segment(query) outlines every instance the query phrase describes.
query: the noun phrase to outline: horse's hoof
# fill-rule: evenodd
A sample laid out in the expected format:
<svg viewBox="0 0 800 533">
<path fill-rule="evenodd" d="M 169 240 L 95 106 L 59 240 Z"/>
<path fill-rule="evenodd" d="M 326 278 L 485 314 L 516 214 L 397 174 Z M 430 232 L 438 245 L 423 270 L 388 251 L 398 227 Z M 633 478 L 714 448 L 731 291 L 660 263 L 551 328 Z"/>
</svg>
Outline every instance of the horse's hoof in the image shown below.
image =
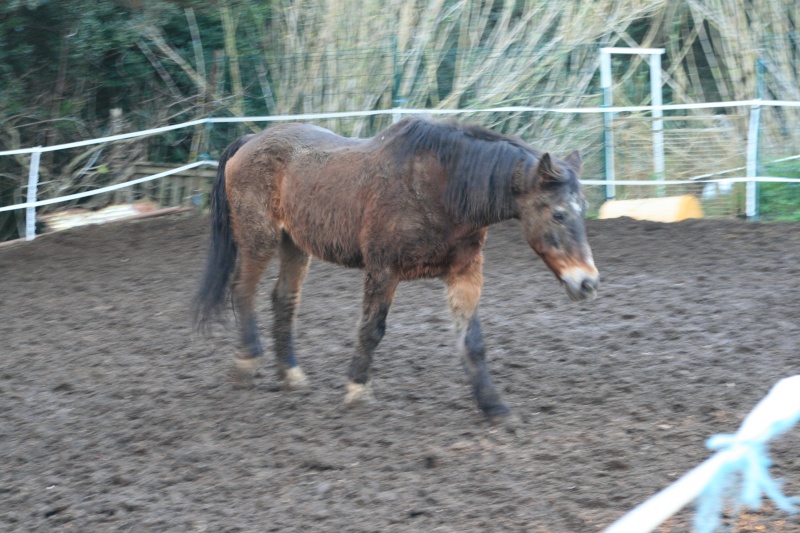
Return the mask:
<svg viewBox="0 0 800 533">
<path fill-rule="evenodd" d="M 520 416 L 513 412 L 509 413 L 509 414 L 491 419 L 489 422 L 493 427 L 503 429 L 506 433 L 514 435 L 517 437 L 523 437 L 527 435 L 527 431 L 528 425 Z"/>
<path fill-rule="evenodd" d="M 375 399 L 370 382 L 364 384 L 360 384 L 353 382 L 349 382 L 346 384 L 347 392 L 344 401 L 345 406 L 354 406 L 360 404 L 367 404 L 374 403 Z"/>
<path fill-rule="evenodd" d="M 260 367 L 261 360 L 256 357 L 249 357 L 247 358 L 239 357 L 234 358 L 234 372 L 244 376 L 248 376 L 252 377 L 256 375 Z"/>
<path fill-rule="evenodd" d="M 512 410 L 503 404 L 495 404 L 484 409 L 484 413 L 490 423 L 494 425 L 501 424 L 508 420 L 512 417 Z"/>
<path fill-rule="evenodd" d="M 296 366 L 283 371 L 283 377 L 286 389 L 290 391 L 294 391 L 305 392 L 309 390 L 309 381 L 303 370 L 298 366 Z"/>
<path fill-rule="evenodd" d="M 258 372 L 260 362 L 258 358 L 241 358 L 238 357 L 234 359 L 234 364 L 229 374 L 231 381 L 236 388 L 251 388 L 253 385 L 255 376 Z"/>
</svg>

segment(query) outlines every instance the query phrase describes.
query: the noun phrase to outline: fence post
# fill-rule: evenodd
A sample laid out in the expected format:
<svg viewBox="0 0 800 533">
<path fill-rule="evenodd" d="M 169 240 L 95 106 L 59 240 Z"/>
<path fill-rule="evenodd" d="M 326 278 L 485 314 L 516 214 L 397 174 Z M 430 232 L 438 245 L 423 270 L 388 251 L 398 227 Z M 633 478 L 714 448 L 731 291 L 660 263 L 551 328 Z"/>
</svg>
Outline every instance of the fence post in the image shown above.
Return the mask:
<svg viewBox="0 0 800 533">
<path fill-rule="evenodd" d="M 758 175 L 759 167 L 759 142 L 760 116 L 761 106 L 758 104 L 751 106 L 751 110 L 749 124 L 747 145 L 746 174 L 747 178 L 754 178 Z M 748 181 L 746 184 L 746 205 L 745 209 L 747 218 L 755 221 L 759 216 L 758 201 L 759 187 L 757 181 Z M 756 72 L 756 99 L 761 100 L 763 93 L 763 72 L 764 66 L 761 59 L 757 59 Z"/>
<path fill-rule="evenodd" d="M 603 113 L 604 133 L 604 149 L 605 179 L 608 183 L 606 186 L 606 200 L 612 200 L 615 196 L 614 142 L 613 137 L 613 111 L 608 111 Z M 603 107 L 611 107 L 613 104 L 612 100 L 611 77 L 611 53 L 606 49 L 601 47 L 600 54 L 600 61 L 601 89 L 603 93 Z"/>
<path fill-rule="evenodd" d="M 402 118 L 401 109 L 405 100 L 401 99 L 400 94 L 400 88 L 402 81 L 402 71 L 400 70 L 398 56 L 398 45 L 396 36 L 392 36 L 391 40 L 392 52 L 393 73 L 392 90 L 392 102 L 393 108 L 392 119 L 392 123 L 398 123 Z"/>
<path fill-rule="evenodd" d="M 395 107 L 393 108 L 392 119 L 392 123 L 396 123 L 400 121 L 403 117 L 402 108 L 402 103 L 406 100 L 395 100 Z"/>
<path fill-rule="evenodd" d="M 603 102 L 602 107 L 612 107 L 612 81 L 611 54 L 640 55 L 647 55 L 650 69 L 651 99 L 652 106 L 658 107 L 662 105 L 662 88 L 661 55 L 666 51 L 661 48 L 637 48 L 603 47 L 600 51 L 600 69 L 601 79 L 600 83 L 603 94 Z M 657 191 L 659 197 L 664 195 L 665 164 L 664 153 L 662 109 L 652 109 L 653 122 L 652 126 L 654 155 L 654 177 L 658 180 Z M 605 180 L 609 182 L 606 186 L 606 199 L 613 199 L 615 195 L 614 181 L 615 177 L 614 160 L 613 123 L 613 111 L 604 111 Z"/>
<path fill-rule="evenodd" d="M 760 113 L 761 105 L 751 105 L 747 146 L 746 171 L 747 178 L 754 178 L 757 176 L 758 158 L 758 144 Z M 746 183 L 746 200 L 745 213 L 748 219 L 755 220 L 758 216 L 757 193 L 757 182 L 753 180 Z"/>
<path fill-rule="evenodd" d="M 758 174 L 758 157 L 760 118 L 761 105 L 757 104 L 751 107 L 747 142 L 746 163 L 746 176 L 749 178 L 755 178 Z M 747 218 L 751 220 L 756 220 L 758 216 L 758 182 L 749 180 L 746 184 L 746 198 L 745 213 Z M 757 58 L 756 73 L 756 100 L 761 100 L 763 92 L 763 62 Z"/>
<path fill-rule="evenodd" d="M 662 109 L 653 109 L 652 114 L 653 121 L 652 124 L 655 178 L 659 183 L 656 188 L 657 192 L 657 196 L 662 197 L 665 195 L 665 188 L 664 184 L 665 176 L 665 163 Z M 661 58 L 660 54 L 653 53 L 649 55 L 650 66 L 651 102 L 652 106 L 661 106 L 663 102 L 662 95 L 662 79 Z"/>
<path fill-rule="evenodd" d="M 36 202 L 39 177 L 39 170 L 41 151 L 39 146 L 36 151 L 31 153 L 31 160 L 28 179 L 27 197 L 26 201 L 29 203 Z M 26 208 L 26 233 L 25 238 L 29 241 L 35 239 L 36 233 L 36 208 L 32 206 Z"/>
</svg>

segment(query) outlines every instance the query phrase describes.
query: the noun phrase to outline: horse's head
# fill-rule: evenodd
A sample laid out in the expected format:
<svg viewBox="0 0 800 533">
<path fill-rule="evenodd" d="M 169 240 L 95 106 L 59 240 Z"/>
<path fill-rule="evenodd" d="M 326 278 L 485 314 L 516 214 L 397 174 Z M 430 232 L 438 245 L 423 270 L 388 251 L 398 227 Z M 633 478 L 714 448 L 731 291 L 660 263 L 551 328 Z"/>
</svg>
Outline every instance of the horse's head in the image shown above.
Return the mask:
<svg viewBox="0 0 800 533">
<path fill-rule="evenodd" d="M 577 150 L 561 161 L 545 153 L 539 159 L 534 179 L 523 180 L 529 184 L 515 191 L 517 211 L 525 238 L 529 244 L 562 283 L 571 299 L 575 301 L 594 298 L 599 284 L 599 273 L 594 263 L 591 250 L 586 237 L 584 218 L 587 203 L 583 196 L 578 179 L 582 166 L 581 158 Z"/>
</svg>

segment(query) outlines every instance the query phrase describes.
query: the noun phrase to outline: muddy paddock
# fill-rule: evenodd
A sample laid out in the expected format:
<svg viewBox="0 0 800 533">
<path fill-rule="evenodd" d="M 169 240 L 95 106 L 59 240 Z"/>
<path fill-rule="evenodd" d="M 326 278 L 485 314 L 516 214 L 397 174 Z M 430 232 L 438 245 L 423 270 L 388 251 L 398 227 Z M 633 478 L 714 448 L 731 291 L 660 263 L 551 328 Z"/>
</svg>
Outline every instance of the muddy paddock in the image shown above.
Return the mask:
<svg viewBox="0 0 800 533">
<path fill-rule="evenodd" d="M 193 336 L 188 307 L 204 262 L 208 219 L 188 215 L 75 229 L 0 251 L 0 531 L 126 531 L 481 532 L 485 531 L 596 532 L 709 456 L 703 442 L 714 433 L 731 433 L 777 380 L 800 372 L 800 226 L 721 220 L 692 221 L 669 225 L 621 220 L 588 222 L 589 236 L 603 280 L 597 301 L 575 305 L 523 241 L 516 223 L 501 224 L 490 231 L 486 252 L 485 287 L 480 310 L 492 375 L 518 419 L 505 425 L 489 426 L 475 407 L 456 353 L 441 281 L 401 283 L 374 366 L 375 405 L 343 408 L 344 385 L 360 304 L 360 273 L 314 262 L 304 288 L 297 331 L 298 355 L 313 385 L 309 394 L 287 393 L 278 384 L 270 357 L 252 389 L 236 390 L 226 378 L 236 343 L 233 328 L 217 327 L 208 339 Z M 800 532 L 800 521 L 767 504 L 759 511 L 725 515 L 726 532 Z M 786 494 L 800 495 L 800 429 L 796 428 L 772 444 L 773 476 L 783 479 Z M 268 295 L 277 269 L 272 264 L 261 286 L 259 305 L 265 334 L 270 322 Z M 691 507 L 663 524 L 659 532 L 690 531 Z"/>
</svg>

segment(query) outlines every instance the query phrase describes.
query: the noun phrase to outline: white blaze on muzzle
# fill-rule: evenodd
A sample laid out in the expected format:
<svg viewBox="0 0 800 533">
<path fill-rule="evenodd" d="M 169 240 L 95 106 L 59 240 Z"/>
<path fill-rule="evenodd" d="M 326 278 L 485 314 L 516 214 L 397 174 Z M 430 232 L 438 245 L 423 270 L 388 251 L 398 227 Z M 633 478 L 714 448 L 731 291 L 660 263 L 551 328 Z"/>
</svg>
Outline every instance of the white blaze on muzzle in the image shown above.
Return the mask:
<svg viewBox="0 0 800 533">
<path fill-rule="evenodd" d="M 584 266 L 572 266 L 559 273 L 558 277 L 562 282 L 570 298 L 575 301 L 595 299 L 599 282 L 599 273 L 593 261 L 590 257 Z"/>
</svg>

